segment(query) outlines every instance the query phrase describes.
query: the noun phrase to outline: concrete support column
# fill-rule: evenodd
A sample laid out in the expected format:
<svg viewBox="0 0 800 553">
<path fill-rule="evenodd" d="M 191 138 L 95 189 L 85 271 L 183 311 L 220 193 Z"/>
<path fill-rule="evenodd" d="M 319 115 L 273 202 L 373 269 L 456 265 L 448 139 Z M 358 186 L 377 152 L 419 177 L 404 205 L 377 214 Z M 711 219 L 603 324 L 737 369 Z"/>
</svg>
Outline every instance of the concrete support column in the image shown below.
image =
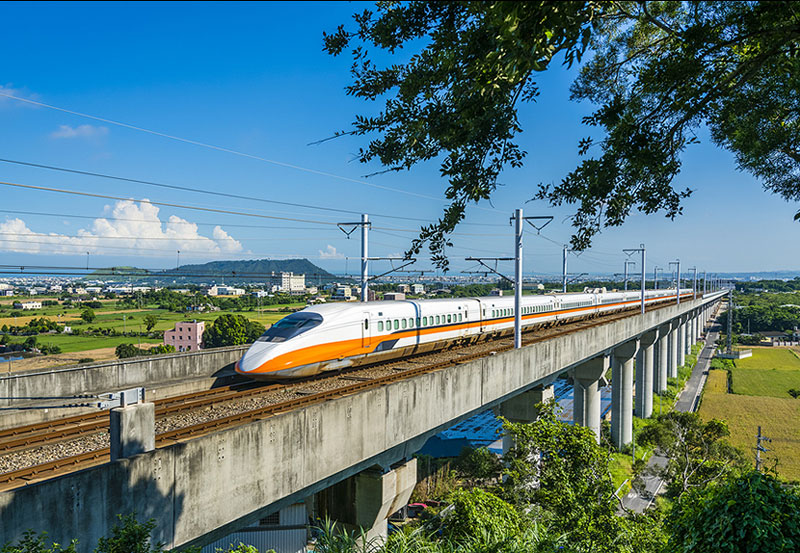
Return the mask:
<svg viewBox="0 0 800 553">
<path fill-rule="evenodd" d="M 328 517 L 336 521 L 343 530 L 358 533 L 363 531 L 367 541 L 387 538 L 387 518 L 407 504 L 417 480 L 417 459 L 412 459 L 404 463 L 396 465 L 391 470 L 385 470 L 378 466 L 371 468 L 340 482 L 318 494 L 317 503 L 320 517 Z"/>
<path fill-rule="evenodd" d="M 584 362 L 573 369 L 574 389 L 574 412 L 573 419 L 576 424 L 580 424 L 589 428 L 595 433 L 598 444 L 600 439 L 600 426 L 601 404 L 598 382 L 605 374 L 608 368 L 608 359 L 603 355 Z"/>
<path fill-rule="evenodd" d="M 683 337 L 684 356 L 690 353 L 691 349 L 691 337 L 690 333 L 691 323 L 691 315 L 687 315 L 684 317 L 683 332 L 684 332 Z M 686 360 L 684 359 L 681 364 Z"/>
<path fill-rule="evenodd" d="M 155 449 L 155 414 L 154 403 L 139 403 L 121 407 L 117 407 L 110 410 L 110 451 L 111 461 L 129 457 Z"/>
<path fill-rule="evenodd" d="M 616 448 L 620 449 L 631 442 L 633 433 L 633 398 L 634 358 L 640 349 L 638 340 L 631 340 L 614 349 L 612 356 L 612 393 L 611 416 L 611 439 Z M 641 373 L 647 373 L 643 365 L 637 363 L 637 376 Z M 646 344 L 652 338 L 649 333 L 641 338 Z M 650 364 L 650 377 L 644 376 L 645 380 L 652 379 L 652 364 Z M 652 346 L 652 341 L 648 343 Z"/>
<path fill-rule="evenodd" d="M 686 342 L 686 322 L 684 317 L 681 317 L 678 327 L 676 330 L 677 344 L 677 366 L 682 366 L 685 360 Z M 677 375 L 677 369 L 676 371 L 676 377 Z"/>
<path fill-rule="evenodd" d="M 659 334 L 660 338 L 658 344 L 659 354 L 654 371 L 658 376 L 653 379 L 658 382 L 658 386 L 652 389 L 657 392 L 665 391 L 667 384 L 667 380 L 669 376 L 669 360 L 671 352 L 668 336 L 672 331 L 672 324 L 666 324 L 659 327 Z M 652 410 L 648 415 L 652 414 Z"/>
<path fill-rule="evenodd" d="M 507 400 L 496 407 L 494 411 L 496 415 L 502 416 L 512 422 L 519 422 L 528 423 L 533 422 L 538 418 L 539 412 L 538 405 L 550 401 L 554 399 L 554 389 L 552 385 L 549 386 L 539 386 L 521 393 Z M 502 449 L 503 453 L 507 452 L 512 446 L 511 437 L 507 435 L 503 435 Z"/>
<path fill-rule="evenodd" d="M 671 323 L 671 330 L 669 334 L 668 341 L 669 354 L 668 357 L 668 376 L 673 378 L 677 377 L 677 373 L 679 350 L 678 344 L 679 340 L 679 330 L 680 324 L 678 320 L 673 320 Z M 660 390 L 661 383 L 659 381 L 659 387 L 656 391 Z M 666 380 L 664 380 L 664 386 L 666 386 Z"/>
</svg>

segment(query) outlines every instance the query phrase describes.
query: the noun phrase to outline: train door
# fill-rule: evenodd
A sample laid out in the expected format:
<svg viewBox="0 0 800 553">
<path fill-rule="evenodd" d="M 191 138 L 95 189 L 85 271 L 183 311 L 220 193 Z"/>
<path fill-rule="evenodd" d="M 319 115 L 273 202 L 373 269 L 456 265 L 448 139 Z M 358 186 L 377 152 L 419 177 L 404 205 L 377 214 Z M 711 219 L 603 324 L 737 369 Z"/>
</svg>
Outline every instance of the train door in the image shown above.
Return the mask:
<svg viewBox="0 0 800 553">
<path fill-rule="evenodd" d="M 370 347 L 370 338 L 371 334 L 370 321 L 370 314 L 367 312 L 363 312 L 361 319 L 362 343 L 362 348 Z"/>
</svg>

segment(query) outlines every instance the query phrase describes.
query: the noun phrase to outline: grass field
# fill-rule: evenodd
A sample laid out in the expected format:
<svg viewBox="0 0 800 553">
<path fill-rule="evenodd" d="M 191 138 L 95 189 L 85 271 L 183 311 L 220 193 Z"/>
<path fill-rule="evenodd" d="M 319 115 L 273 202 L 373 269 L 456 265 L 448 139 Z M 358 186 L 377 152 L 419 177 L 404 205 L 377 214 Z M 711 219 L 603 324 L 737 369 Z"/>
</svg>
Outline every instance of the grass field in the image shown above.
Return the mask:
<svg viewBox="0 0 800 553">
<path fill-rule="evenodd" d="M 45 334 L 37 336 L 40 344 L 58 345 L 63 353 L 71 353 L 103 348 L 114 347 L 123 343 L 132 343 L 138 345 L 139 341 L 139 337 L 123 336 L 110 337 L 102 336 L 98 337 L 90 336 L 75 336 L 67 334 Z M 141 344 L 161 344 L 162 340 L 149 339 L 142 337 Z"/>
<path fill-rule="evenodd" d="M 773 441 L 765 445 L 769 451 L 761 455 L 768 465 L 778 460 L 778 475 L 790 480 L 800 480 L 800 400 L 789 398 L 781 398 L 732 394 L 725 393 L 727 375 L 722 370 L 711 370 L 709 375 L 699 412 L 705 421 L 714 418 L 727 421 L 731 433 L 730 441 L 749 455 L 754 455 L 754 450 L 758 426 L 762 426 L 762 433 Z"/>
<path fill-rule="evenodd" d="M 792 350 L 784 349 L 762 348 L 752 348 L 753 357 L 741 359 L 734 361 L 735 367 L 731 372 L 732 376 L 732 392 L 735 394 L 753 396 L 765 396 L 779 398 L 788 398 L 788 390 L 792 388 L 800 389 L 800 361 Z"/>
</svg>

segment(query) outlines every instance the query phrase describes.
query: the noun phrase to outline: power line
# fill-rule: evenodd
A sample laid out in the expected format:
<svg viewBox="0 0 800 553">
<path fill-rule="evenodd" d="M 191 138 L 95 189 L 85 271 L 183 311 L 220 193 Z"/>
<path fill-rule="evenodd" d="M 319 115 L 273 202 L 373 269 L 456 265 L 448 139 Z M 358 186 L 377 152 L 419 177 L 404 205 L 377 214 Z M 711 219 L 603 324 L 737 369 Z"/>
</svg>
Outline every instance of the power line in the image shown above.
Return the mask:
<svg viewBox="0 0 800 553">
<path fill-rule="evenodd" d="M 304 167 L 259 156 L 227 148 L 180 137 L 152 130 L 122 122 L 96 116 L 13 95 L 0 91 L 0 96 L 73 115 L 90 119 L 172 140 L 231 154 L 268 163 L 279 166 L 309 173 L 364 185 L 376 188 L 430 200 L 442 203 L 447 203 L 443 199 L 373 183 L 362 180 Z M 495 212 L 495 210 L 478 206 L 473 206 L 479 209 Z"/>
<path fill-rule="evenodd" d="M 233 194 L 197 188 L 119 176 L 74 169 L 53 166 L 42 164 L 0 158 L 0 162 L 73 174 L 102 178 L 175 190 L 205 194 L 223 197 L 295 207 L 341 213 L 354 214 L 360 214 L 360 211 L 349 210 L 306 204 L 273 200 L 263 198 Z M 430 222 L 426 219 L 405 217 L 383 214 L 370 214 L 373 216 L 394 219 L 422 222 Z"/>
<path fill-rule="evenodd" d="M 95 193 L 83 192 L 49 187 L 30 185 L 0 181 L 0 185 L 25 189 L 53 192 L 80 196 L 123 201 L 131 201 L 153 205 L 225 214 L 241 216 L 315 224 L 335 226 L 337 223 L 313 220 L 272 216 L 261 214 L 196 206 L 165 202 L 160 202 L 143 199 L 134 200 L 134 199 Z"/>
</svg>

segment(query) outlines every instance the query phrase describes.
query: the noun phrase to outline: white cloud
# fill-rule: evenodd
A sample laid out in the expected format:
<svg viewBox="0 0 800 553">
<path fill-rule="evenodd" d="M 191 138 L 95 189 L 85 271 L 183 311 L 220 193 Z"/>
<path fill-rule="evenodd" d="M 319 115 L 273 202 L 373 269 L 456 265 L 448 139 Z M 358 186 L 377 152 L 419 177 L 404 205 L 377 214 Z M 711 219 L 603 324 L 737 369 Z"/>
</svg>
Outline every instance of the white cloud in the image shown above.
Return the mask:
<svg viewBox="0 0 800 553">
<path fill-rule="evenodd" d="M 345 256 L 337 251 L 335 247 L 329 244 L 324 251 L 322 250 L 318 250 L 320 259 L 343 259 Z"/>
<path fill-rule="evenodd" d="M 22 89 L 13 87 L 10 83 L 6 85 L 0 85 L 0 108 L 25 107 L 36 108 L 36 105 L 25 102 L 21 102 L 12 98 L 8 98 L 6 95 L 14 96 L 14 97 L 34 100 L 39 96 L 27 93 Z"/>
<path fill-rule="evenodd" d="M 72 127 L 69 125 L 60 125 L 57 130 L 49 134 L 52 139 L 65 139 L 80 138 L 93 139 L 105 137 L 109 132 L 107 127 L 101 126 L 95 126 L 88 124 L 84 124 L 76 127 Z"/>
<path fill-rule="evenodd" d="M 95 219 L 88 228 L 80 229 L 72 236 L 55 233 L 44 233 L 33 231 L 20 217 L 0 222 L 0 251 L 33 253 L 82 254 L 88 251 L 95 254 L 135 255 L 145 257 L 154 257 L 179 250 L 184 254 L 198 253 L 204 255 L 241 252 L 243 248 L 241 243 L 217 225 L 213 230 L 211 238 L 198 233 L 198 225 L 173 215 L 163 222 L 159 217 L 159 208 L 150 204 L 131 201 L 118 201 L 110 210 L 109 216 Z"/>
</svg>

